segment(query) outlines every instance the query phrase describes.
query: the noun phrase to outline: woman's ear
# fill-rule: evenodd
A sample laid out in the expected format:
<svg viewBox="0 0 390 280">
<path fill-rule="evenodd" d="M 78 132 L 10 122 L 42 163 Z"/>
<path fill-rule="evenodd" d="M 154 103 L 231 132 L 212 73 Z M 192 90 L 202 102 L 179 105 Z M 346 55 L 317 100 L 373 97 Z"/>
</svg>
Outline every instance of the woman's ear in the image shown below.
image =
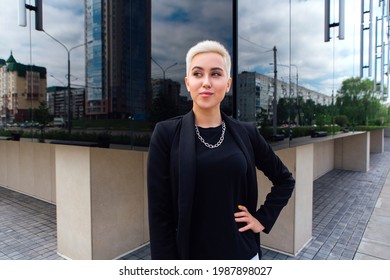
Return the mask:
<svg viewBox="0 0 390 280">
<path fill-rule="evenodd" d="M 189 91 L 190 93 L 188 81 L 188 77 L 186 76 L 184 79 L 188 93 Z"/>
<path fill-rule="evenodd" d="M 230 89 L 232 83 L 232 79 L 230 76 L 227 83 L 226 93 L 228 93 Z"/>
</svg>

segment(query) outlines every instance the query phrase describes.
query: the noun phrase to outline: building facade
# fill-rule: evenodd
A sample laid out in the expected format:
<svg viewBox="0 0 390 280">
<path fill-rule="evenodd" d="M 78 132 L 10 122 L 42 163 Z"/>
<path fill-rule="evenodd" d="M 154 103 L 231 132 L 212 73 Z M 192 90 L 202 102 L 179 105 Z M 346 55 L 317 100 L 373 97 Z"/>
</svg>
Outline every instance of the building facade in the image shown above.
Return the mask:
<svg viewBox="0 0 390 280">
<path fill-rule="evenodd" d="M 47 75 L 46 68 L 33 65 L 25 65 L 17 62 L 12 53 L 7 60 L 0 59 L 0 92 L 1 96 L 0 101 L 0 113 L 2 123 L 17 122 L 32 121 L 31 110 L 38 107 L 40 102 L 45 100 L 45 93 L 47 84 L 46 73 Z"/>
<path fill-rule="evenodd" d="M 172 104 L 172 105 L 177 107 L 179 106 L 180 94 L 180 90 L 181 86 L 179 82 L 174 81 L 170 79 L 156 79 L 152 80 L 152 99 L 156 98 L 160 95 L 166 95 Z"/>
<path fill-rule="evenodd" d="M 131 115 L 138 119 L 145 119 L 151 103 L 150 78 L 151 36 L 151 24 L 150 20 L 151 6 L 151 0 L 134 1 L 118 0 L 85 0 L 85 32 L 86 42 L 93 42 L 86 45 L 86 116 L 93 117 L 125 118 Z"/>
<path fill-rule="evenodd" d="M 62 117 L 63 119 L 67 119 L 67 115 L 68 113 L 67 108 L 68 97 L 67 99 L 68 93 L 68 87 L 63 87 L 54 86 L 47 88 L 47 101 L 50 115 L 54 117 Z M 71 88 L 72 98 L 72 106 L 71 108 L 72 118 L 77 119 L 82 119 L 85 115 L 85 88 Z"/>
<path fill-rule="evenodd" d="M 260 73 L 244 71 L 238 75 L 238 85 L 237 83 L 238 91 L 237 106 L 239 109 L 238 116 L 240 120 L 252 122 L 258 122 L 259 114 L 263 112 L 271 119 L 273 113 L 272 104 L 274 93 L 274 78 Z M 306 88 L 292 81 L 290 89 L 289 83 L 278 79 L 276 84 L 277 90 L 277 102 L 281 98 L 301 98 L 304 102 L 310 99 L 316 104 L 325 105 L 330 105 L 332 101 L 332 97 L 311 89 Z"/>
</svg>

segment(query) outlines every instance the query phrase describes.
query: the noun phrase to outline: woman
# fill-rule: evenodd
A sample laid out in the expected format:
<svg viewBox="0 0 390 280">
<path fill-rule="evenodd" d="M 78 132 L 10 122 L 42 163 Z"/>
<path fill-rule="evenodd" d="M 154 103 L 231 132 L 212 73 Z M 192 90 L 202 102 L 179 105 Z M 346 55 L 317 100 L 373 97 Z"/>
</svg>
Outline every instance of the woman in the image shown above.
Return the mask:
<svg viewBox="0 0 390 280">
<path fill-rule="evenodd" d="M 147 170 L 150 236 L 151 253 L 152 259 L 261 259 L 259 232 L 269 233 L 283 207 L 287 204 L 295 185 L 292 175 L 261 136 L 255 126 L 235 120 L 221 112 L 220 105 L 232 82 L 230 75 L 231 61 L 227 51 L 220 43 L 213 41 L 203 41 L 192 47 L 188 52 L 186 57 L 187 75 L 184 81 L 193 101 L 193 109 L 185 115 L 161 122 L 156 125 L 150 144 Z M 258 191 L 256 173 L 256 167 L 263 172 L 272 182 L 273 186 L 263 205 L 257 210 Z"/>
</svg>

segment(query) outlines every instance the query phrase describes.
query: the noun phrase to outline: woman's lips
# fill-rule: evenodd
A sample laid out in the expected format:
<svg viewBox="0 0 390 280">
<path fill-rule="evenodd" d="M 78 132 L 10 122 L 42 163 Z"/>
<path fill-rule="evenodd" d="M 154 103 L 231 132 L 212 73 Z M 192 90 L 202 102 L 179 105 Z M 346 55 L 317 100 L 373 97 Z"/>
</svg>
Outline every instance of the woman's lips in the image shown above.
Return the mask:
<svg viewBox="0 0 390 280">
<path fill-rule="evenodd" d="M 210 96 L 214 94 L 212 92 L 204 91 L 206 92 L 201 92 L 200 95 L 205 96 Z"/>
</svg>

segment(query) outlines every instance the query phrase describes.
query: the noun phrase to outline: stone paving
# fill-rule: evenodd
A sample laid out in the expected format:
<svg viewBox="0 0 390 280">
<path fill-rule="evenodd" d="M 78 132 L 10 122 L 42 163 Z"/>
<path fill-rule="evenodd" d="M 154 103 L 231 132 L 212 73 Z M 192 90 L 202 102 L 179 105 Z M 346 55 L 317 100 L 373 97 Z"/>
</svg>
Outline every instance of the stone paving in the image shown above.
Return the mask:
<svg viewBox="0 0 390 280">
<path fill-rule="evenodd" d="M 57 245 L 56 228 L 56 206 L 16 192 L 0 187 L 0 260 L 7 260 L 52 259 L 62 259 L 56 252 Z"/>
<path fill-rule="evenodd" d="M 388 176 L 379 197 L 364 234 L 354 258 L 356 260 L 390 260 L 390 176 Z"/>
<path fill-rule="evenodd" d="M 313 212 L 313 238 L 298 255 L 294 257 L 263 248 L 263 259 L 287 260 L 294 259 L 334 260 L 341 259 L 350 260 L 355 258 L 360 244 L 377 202 L 383 186 L 389 173 L 390 165 L 390 138 L 385 138 L 385 152 L 381 154 L 371 154 L 370 170 L 366 173 L 340 170 L 334 170 L 314 181 L 313 198 L 314 207 Z M 56 254 L 56 206 L 4 188 L 0 186 L 0 260 L 37 259 L 50 259 L 59 260 L 64 259 Z M 148 244 L 121 258 L 127 260 L 150 259 L 150 249 Z"/>
</svg>

